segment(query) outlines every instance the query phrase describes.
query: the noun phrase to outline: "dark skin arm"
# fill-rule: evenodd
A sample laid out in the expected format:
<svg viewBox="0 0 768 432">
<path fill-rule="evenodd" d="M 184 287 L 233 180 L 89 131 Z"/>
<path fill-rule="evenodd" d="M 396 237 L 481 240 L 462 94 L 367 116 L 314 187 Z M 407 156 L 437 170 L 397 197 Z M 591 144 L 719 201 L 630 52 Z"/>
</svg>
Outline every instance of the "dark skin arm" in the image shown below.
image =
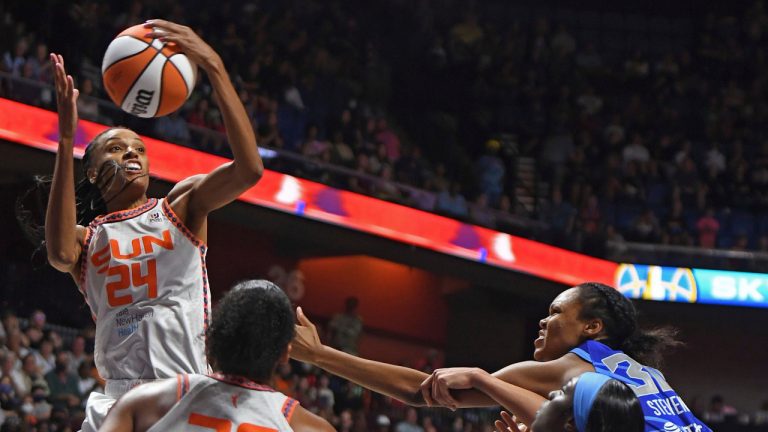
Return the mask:
<svg viewBox="0 0 768 432">
<path fill-rule="evenodd" d="M 74 159 L 73 155 L 74 139 L 78 118 L 76 105 L 79 92 L 74 86 L 74 81 L 71 75 L 66 74 L 63 56 L 51 53 L 50 58 L 53 66 L 59 124 L 59 144 L 46 214 L 45 235 L 47 257 L 52 266 L 62 272 L 70 273 L 76 282 L 80 279 L 79 265 L 85 231 L 84 227 L 77 225 L 74 180 Z"/>
<path fill-rule="evenodd" d="M 474 387 L 473 373 L 479 373 L 477 368 L 455 368 L 438 370 L 432 376 L 414 369 L 364 359 L 336 350 L 321 343 L 315 326 L 298 307 L 297 312 L 298 325 L 292 346 L 291 357 L 314 365 L 369 389 L 389 396 L 415 406 L 444 406 L 453 409 L 471 407 L 494 406 L 499 403 L 493 398 Z M 538 362 L 532 361 L 516 363 L 494 373 L 493 376 L 503 381 L 533 392 L 543 398 L 551 391 L 559 389 L 566 380 L 585 371 L 593 370 L 591 366 L 574 355 L 569 354 L 558 359 L 548 362 Z"/>
<path fill-rule="evenodd" d="M 207 217 L 209 213 L 233 201 L 256 183 L 262 176 L 264 167 L 258 149 L 254 132 L 245 110 L 231 82 L 220 56 L 189 27 L 162 20 L 151 20 L 145 25 L 148 29 L 148 36 L 179 45 L 182 50 L 191 60 L 205 71 L 211 83 L 218 106 L 221 111 L 229 142 L 234 157 L 232 162 L 227 163 L 205 175 L 192 177 L 178 184 L 168 195 L 169 204 L 192 232 L 203 241 L 207 241 Z"/>
</svg>

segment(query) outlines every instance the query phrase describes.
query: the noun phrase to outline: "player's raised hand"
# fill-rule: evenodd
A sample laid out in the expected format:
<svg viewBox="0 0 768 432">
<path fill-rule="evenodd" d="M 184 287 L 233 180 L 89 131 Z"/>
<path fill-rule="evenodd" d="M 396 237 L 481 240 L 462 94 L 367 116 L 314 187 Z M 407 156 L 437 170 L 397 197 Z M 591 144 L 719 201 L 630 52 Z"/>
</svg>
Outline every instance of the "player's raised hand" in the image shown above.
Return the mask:
<svg viewBox="0 0 768 432">
<path fill-rule="evenodd" d="M 221 65 L 221 58 L 206 42 L 189 27 L 160 19 L 150 19 L 143 25 L 152 31 L 144 36 L 158 39 L 161 41 L 177 44 L 182 51 L 195 63 L 207 71 L 211 67 L 217 66 Z"/>
<path fill-rule="evenodd" d="M 502 420 L 496 420 L 495 422 L 496 432 L 527 432 L 528 428 L 523 424 L 518 422 L 516 417 L 512 415 L 505 411 L 501 411 L 500 415 Z"/>
<path fill-rule="evenodd" d="M 63 56 L 51 52 L 50 57 L 51 63 L 54 70 L 54 80 L 56 92 L 57 107 L 59 123 L 59 132 L 60 140 L 73 140 L 76 131 L 78 118 L 77 109 L 77 99 L 79 95 L 79 90 L 75 88 L 73 77 L 66 74 Z"/>
<path fill-rule="evenodd" d="M 317 352 L 323 348 L 315 325 L 305 316 L 301 307 L 298 307 L 296 312 L 298 323 L 295 327 L 295 333 L 290 354 L 291 357 L 297 360 L 312 363 Z"/>
</svg>

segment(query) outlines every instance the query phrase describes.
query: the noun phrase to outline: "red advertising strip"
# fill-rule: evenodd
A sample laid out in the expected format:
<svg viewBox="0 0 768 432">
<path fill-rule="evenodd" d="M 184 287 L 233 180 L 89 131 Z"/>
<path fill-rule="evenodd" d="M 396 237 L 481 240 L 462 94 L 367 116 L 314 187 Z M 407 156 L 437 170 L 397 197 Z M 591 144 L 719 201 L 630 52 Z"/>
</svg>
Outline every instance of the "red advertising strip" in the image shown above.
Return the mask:
<svg viewBox="0 0 768 432">
<path fill-rule="evenodd" d="M 370 197 L 336 189 L 314 182 L 267 170 L 260 183 L 239 197 L 242 201 L 303 216 L 432 250 L 521 272 L 572 286 L 587 280 L 613 284 L 618 264 L 555 247 Z M 53 152 L 57 149 L 57 118 L 55 113 L 9 100 L 0 98 L 0 138 L 13 142 Z M 156 178 L 175 183 L 191 175 L 209 172 L 229 159 L 146 137 L 142 137 L 147 146 L 151 174 Z M 76 139 L 76 155 L 82 155 L 82 148 L 106 126 L 87 121 L 80 121 Z"/>
</svg>

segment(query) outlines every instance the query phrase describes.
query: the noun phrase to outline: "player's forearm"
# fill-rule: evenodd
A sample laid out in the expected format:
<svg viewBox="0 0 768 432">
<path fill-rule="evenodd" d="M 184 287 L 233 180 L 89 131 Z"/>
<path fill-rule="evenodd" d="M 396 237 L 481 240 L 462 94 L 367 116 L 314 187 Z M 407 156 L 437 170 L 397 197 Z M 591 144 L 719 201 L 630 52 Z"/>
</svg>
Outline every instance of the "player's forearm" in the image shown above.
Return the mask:
<svg viewBox="0 0 768 432">
<path fill-rule="evenodd" d="M 59 145 L 58 151 L 56 156 L 54 172 L 46 213 L 45 232 L 46 247 L 49 261 L 54 267 L 62 271 L 67 271 L 77 263 L 79 251 L 75 246 L 77 241 L 76 228 L 76 212 L 74 182 L 74 164 L 72 152 L 73 144 L 71 140 L 62 140 Z"/>
<path fill-rule="evenodd" d="M 365 359 L 351 355 L 324 345 L 316 354 L 312 363 L 322 369 L 376 392 L 392 397 L 410 405 L 420 406 L 425 404 L 418 387 L 429 375 L 413 369 Z"/>
<path fill-rule="evenodd" d="M 236 172 L 244 181 L 252 184 L 258 181 L 263 173 L 263 163 L 259 153 L 255 134 L 245 109 L 240 100 L 230 80 L 223 63 L 218 59 L 206 67 L 206 71 L 213 87 L 215 96 L 223 118 L 229 144 L 233 153 Z"/>
<path fill-rule="evenodd" d="M 527 425 L 531 425 L 536 413 L 541 406 L 545 399 L 537 394 L 522 388 L 505 382 L 488 374 L 477 374 L 472 381 L 474 388 L 481 391 L 493 399 L 499 404 L 509 411 L 515 414 L 518 419 Z"/>
</svg>

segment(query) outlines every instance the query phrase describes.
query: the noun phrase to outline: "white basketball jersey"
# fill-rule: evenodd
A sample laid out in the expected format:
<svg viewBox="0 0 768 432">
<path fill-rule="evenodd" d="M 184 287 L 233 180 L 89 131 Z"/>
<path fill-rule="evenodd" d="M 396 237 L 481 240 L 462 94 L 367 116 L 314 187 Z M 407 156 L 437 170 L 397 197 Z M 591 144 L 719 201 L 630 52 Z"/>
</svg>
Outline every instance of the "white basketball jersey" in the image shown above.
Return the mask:
<svg viewBox="0 0 768 432">
<path fill-rule="evenodd" d="M 109 380 L 171 378 L 181 372 L 206 373 L 208 369 L 205 353 L 205 333 L 210 313 L 208 281 L 205 264 L 206 246 L 185 227 L 165 199 L 149 199 L 147 203 L 137 208 L 113 213 L 95 219 L 88 227 L 84 244 L 85 255 L 82 260 L 80 288 L 96 322 L 95 363 L 102 377 Z"/>
<path fill-rule="evenodd" d="M 272 389 L 241 377 L 213 374 L 209 376 L 181 374 L 177 376 L 177 394 L 178 402 L 153 426 L 146 432 L 177 432 L 214 430 L 232 432 L 244 432 L 293 431 L 289 423 L 294 411 L 299 404 L 296 400 Z"/>
</svg>

